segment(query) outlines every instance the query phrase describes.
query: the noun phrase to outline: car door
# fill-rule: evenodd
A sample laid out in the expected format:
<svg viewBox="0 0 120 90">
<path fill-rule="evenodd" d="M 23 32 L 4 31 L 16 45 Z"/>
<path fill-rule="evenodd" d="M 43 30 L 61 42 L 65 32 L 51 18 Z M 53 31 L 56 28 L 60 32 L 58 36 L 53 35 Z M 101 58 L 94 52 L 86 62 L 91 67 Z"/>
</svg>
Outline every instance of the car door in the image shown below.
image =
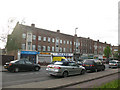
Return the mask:
<svg viewBox="0 0 120 90">
<path fill-rule="evenodd" d="M 28 60 L 25 60 L 25 66 L 26 70 L 32 70 L 34 67 L 33 63 Z"/>
<path fill-rule="evenodd" d="M 24 60 L 20 60 L 16 62 L 16 67 L 20 68 L 18 69 L 21 70 L 25 70 L 25 64 Z"/>
<path fill-rule="evenodd" d="M 75 63 L 73 62 L 69 64 L 70 66 L 70 70 L 71 68 L 70 72 L 72 75 L 77 74 L 79 71 L 78 65 Z"/>
</svg>

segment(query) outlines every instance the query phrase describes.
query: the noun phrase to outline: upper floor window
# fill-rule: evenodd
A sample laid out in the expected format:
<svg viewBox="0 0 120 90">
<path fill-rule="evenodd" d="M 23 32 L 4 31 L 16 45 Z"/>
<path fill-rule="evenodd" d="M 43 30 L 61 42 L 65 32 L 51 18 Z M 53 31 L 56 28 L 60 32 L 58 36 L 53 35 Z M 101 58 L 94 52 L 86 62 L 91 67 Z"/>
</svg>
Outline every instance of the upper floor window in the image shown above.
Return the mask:
<svg viewBox="0 0 120 90">
<path fill-rule="evenodd" d="M 52 42 L 55 42 L 55 40 L 56 39 L 52 38 Z"/>
<path fill-rule="evenodd" d="M 50 46 L 48 46 L 47 50 L 50 51 Z"/>
<path fill-rule="evenodd" d="M 60 52 L 62 52 L 62 48 L 60 46 Z"/>
<path fill-rule="evenodd" d="M 66 48 L 63 48 L 63 52 L 66 52 Z"/>
<path fill-rule="evenodd" d="M 46 51 L 46 46 L 43 46 L 43 51 Z"/>
<path fill-rule="evenodd" d="M 62 40 L 60 40 L 61 45 L 62 44 Z"/>
<path fill-rule="evenodd" d="M 43 41 L 46 41 L 46 37 L 43 37 Z"/>
<path fill-rule="evenodd" d="M 42 46 L 38 45 L 38 51 L 41 51 L 41 47 Z"/>
<path fill-rule="evenodd" d="M 65 39 L 64 41 L 64 45 L 66 43 Z"/>
<path fill-rule="evenodd" d="M 36 35 L 34 35 L 32 36 L 33 40 L 36 40 Z"/>
<path fill-rule="evenodd" d="M 34 45 L 32 45 L 32 50 L 35 50 L 36 46 Z"/>
<path fill-rule="evenodd" d="M 72 41 L 70 41 L 71 46 L 72 45 Z"/>
<path fill-rule="evenodd" d="M 26 34 L 24 32 L 22 35 L 22 38 L 26 38 Z"/>
<path fill-rule="evenodd" d="M 22 50 L 25 50 L 25 44 L 22 44 Z"/>
<path fill-rule="evenodd" d="M 50 38 L 48 36 L 48 42 L 50 42 Z"/>
<path fill-rule="evenodd" d="M 40 41 L 41 40 L 41 36 L 38 36 L 38 40 Z"/>
<path fill-rule="evenodd" d="M 54 53 L 54 46 L 52 46 L 52 50 Z"/>
<path fill-rule="evenodd" d="M 69 41 L 67 41 L 67 44 L 69 44 Z"/>
</svg>

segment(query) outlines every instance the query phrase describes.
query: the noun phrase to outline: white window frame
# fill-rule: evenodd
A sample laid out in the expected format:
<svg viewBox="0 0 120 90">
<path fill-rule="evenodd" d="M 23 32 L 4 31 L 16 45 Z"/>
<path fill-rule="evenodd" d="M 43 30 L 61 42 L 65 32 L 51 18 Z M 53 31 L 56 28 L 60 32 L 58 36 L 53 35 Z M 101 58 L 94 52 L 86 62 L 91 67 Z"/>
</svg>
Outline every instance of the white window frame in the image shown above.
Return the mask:
<svg viewBox="0 0 120 90">
<path fill-rule="evenodd" d="M 41 40 L 41 36 L 38 36 L 38 40 L 40 41 Z"/>
<path fill-rule="evenodd" d="M 49 43 L 51 38 L 49 37 L 48 37 L 48 41 Z"/>
<path fill-rule="evenodd" d="M 43 41 L 46 41 L 46 37 L 43 37 Z"/>
<path fill-rule="evenodd" d="M 32 39 L 35 40 L 36 40 L 36 35 L 32 35 Z"/>
<path fill-rule="evenodd" d="M 50 51 L 50 46 L 47 46 L 47 51 Z"/>
<path fill-rule="evenodd" d="M 26 38 L 26 34 L 24 33 L 22 34 L 22 38 L 26 39 L 24 38 Z"/>
</svg>

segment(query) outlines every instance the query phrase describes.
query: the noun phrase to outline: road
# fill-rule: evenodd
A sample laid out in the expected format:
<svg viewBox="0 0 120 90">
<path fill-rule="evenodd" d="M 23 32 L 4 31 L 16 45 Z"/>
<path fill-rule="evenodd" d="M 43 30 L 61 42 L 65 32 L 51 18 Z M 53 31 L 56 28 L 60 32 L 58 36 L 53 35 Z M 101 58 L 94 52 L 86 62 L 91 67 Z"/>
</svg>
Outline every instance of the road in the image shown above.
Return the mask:
<svg viewBox="0 0 120 90">
<path fill-rule="evenodd" d="M 7 72 L 2 72 L 2 87 L 8 86 L 21 84 L 33 82 L 39 82 L 47 80 L 55 79 L 59 79 L 61 77 L 52 77 L 47 74 L 45 69 L 47 68 L 43 67 L 42 67 L 40 71 L 34 72 L 36 71 L 24 72 L 12 73 L 5 71 Z M 109 69 L 107 64 L 106 66 L 106 70 L 102 72 L 100 73 L 102 73 Z M 90 75 L 88 74 L 92 72 L 87 72 L 86 75 Z M 93 72 L 96 73 L 98 72 Z"/>
</svg>

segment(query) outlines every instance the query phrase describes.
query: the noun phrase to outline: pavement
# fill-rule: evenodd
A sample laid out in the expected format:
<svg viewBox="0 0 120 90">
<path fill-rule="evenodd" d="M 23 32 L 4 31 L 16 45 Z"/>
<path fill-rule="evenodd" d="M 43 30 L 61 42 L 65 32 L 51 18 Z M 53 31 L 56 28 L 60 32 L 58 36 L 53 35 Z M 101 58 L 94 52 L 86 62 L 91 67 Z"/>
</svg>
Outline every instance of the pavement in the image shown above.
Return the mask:
<svg viewBox="0 0 120 90">
<path fill-rule="evenodd" d="M 111 75 L 118 73 L 118 69 L 109 69 L 105 71 L 106 72 L 101 74 L 101 72 L 91 73 L 88 74 L 90 75 L 87 74 L 74 76 L 72 77 L 73 76 L 69 77 L 57 79 L 54 79 L 45 81 L 37 82 L 28 83 L 24 84 L 16 85 L 5 87 L 3 88 L 44 88 L 42 89 L 47 88 L 58 89 L 68 86 L 77 84 L 93 80 L 98 79 L 102 77 L 103 77 Z"/>
</svg>

